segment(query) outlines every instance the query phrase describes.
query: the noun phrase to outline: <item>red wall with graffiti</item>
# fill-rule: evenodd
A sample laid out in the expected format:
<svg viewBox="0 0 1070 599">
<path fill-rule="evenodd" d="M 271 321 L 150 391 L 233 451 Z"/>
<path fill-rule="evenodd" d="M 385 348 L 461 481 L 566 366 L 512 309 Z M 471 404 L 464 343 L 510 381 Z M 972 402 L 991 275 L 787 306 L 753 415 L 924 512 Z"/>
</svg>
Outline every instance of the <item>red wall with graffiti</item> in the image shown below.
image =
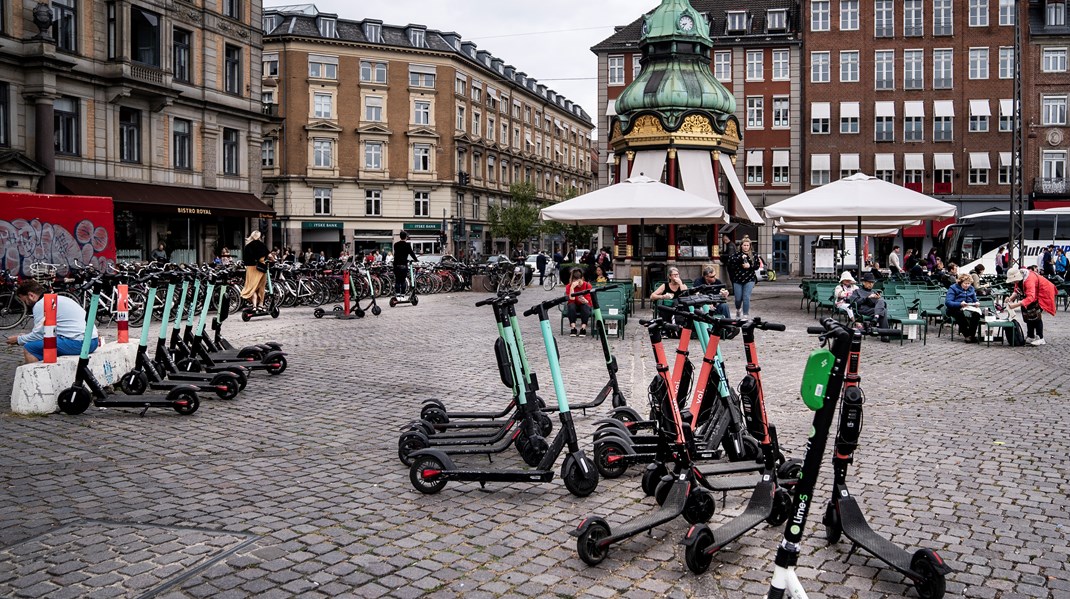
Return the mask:
<svg viewBox="0 0 1070 599">
<path fill-rule="evenodd" d="M 31 276 L 31 265 L 36 262 L 45 262 L 59 265 L 59 273 L 64 275 L 71 266 L 90 265 L 102 270 L 105 264 L 115 262 L 113 202 L 110 198 L 81 196 L 5 193 L 0 194 L 0 268 L 25 276 Z"/>
</svg>

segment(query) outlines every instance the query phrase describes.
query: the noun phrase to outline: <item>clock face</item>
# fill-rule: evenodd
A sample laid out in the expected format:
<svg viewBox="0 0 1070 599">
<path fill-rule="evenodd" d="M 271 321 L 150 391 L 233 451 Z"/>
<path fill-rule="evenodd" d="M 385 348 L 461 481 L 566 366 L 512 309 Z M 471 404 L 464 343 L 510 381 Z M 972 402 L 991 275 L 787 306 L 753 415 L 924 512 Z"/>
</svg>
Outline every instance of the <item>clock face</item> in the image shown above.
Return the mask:
<svg viewBox="0 0 1070 599">
<path fill-rule="evenodd" d="M 645 18 L 642 25 L 641 35 L 646 36 L 649 32 L 649 27 L 650 29 L 649 22 Z"/>
<path fill-rule="evenodd" d="M 683 31 L 688 32 L 692 30 L 694 26 L 694 22 L 692 18 L 688 15 L 684 15 L 680 17 L 678 24 L 679 28 Z"/>
</svg>

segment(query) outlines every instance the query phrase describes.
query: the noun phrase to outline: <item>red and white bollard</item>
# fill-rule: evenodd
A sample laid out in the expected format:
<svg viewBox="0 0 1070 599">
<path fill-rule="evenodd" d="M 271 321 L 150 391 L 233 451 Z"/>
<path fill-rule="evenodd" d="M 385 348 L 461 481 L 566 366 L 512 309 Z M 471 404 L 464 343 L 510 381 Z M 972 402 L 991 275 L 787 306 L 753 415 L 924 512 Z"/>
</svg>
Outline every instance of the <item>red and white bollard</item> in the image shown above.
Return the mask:
<svg viewBox="0 0 1070 599">
<path fill-rule="evenodd" d="M 45 294 L 43 299 L 44 303 L 43 350 L 43 363 L 57 363 L 57 345 L 56 334 L 57 312 L 57 295 L 53 293 Z"/>
<path fill-rule="evenodd" d="M 343 315 L 349 315 L 350 311 L 350 274 L 348 269 L 343 272 Z"/>
<path fill-rule="evenodd" d="M 129 339 L 128 318 L 128 285 L 117 285 L 117 301 L 116 318 L 118 343 L 128 343 Z"/>
</svg>

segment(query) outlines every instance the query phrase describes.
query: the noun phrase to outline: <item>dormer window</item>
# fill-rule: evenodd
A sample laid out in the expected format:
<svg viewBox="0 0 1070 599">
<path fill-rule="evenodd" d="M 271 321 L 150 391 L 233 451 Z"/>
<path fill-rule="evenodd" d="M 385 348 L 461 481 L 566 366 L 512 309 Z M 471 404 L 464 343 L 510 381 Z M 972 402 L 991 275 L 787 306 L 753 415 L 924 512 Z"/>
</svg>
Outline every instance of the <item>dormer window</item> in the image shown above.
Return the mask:
<svg viewBox="0 0 1070 599">
<path fill-rule="evenodd" d="M 773 32 L 778 31 L 785 31 L 787 28 L 787 10 L 771 10 L 767 12 L 767 31 Z"/>
<path fill-rule="evenodd" d="M 381 43 L 381 25 L 378 23 L 364 23 L 363 28 L 364 37 L 370 42 L 375 43 Z"/>
<path fill-rule="evenodd" d="M 279 26 L 281 19 L 281 15 L 267 15 L 262 18 L 262 26 L 264 34 L 270 34 L 275 28 Z"/>
<path fill-rule="evenodd" d="M 746 31 L 747 12 L 743 11 L 731 11 L 727 13 L 726 33 L 742 33 Z"/>
<path fill-rule="evenodd" d="M 412 29 L 409 33 L 409 39 L 412 46 L 419 48 L 425 47 L 425 31 L 421 29 Z"/>
<path fill-rule="evenodd" d="M 321 36 L 327 38 L 336 38 L 336 19 L 332 18 L 320 17 L 318 19 L 318 28 Z"/>
<path fill-rule="evenodd" d="M 1066 26 L 1066 4 L 1065 0 L 1048 0 L 1046 4 L 1046 26 Z"/>
</svg>

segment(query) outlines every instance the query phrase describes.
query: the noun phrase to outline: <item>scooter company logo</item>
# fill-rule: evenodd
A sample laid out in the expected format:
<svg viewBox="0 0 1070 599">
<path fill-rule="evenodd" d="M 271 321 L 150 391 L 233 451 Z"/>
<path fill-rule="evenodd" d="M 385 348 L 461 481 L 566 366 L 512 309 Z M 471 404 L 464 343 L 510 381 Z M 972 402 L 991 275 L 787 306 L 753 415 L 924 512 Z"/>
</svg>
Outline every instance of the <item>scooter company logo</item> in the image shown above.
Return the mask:
<svg viewBox="0 0 1070 599">
<path fill-rule="evenodd" d="M 809 496 L 805 494 L 799 496 L 800 503 L 792 520 L 791 530 L 793 534 L 800 534 L 802 525 L 805 520 L 809 505 Z"/>
</svg>

